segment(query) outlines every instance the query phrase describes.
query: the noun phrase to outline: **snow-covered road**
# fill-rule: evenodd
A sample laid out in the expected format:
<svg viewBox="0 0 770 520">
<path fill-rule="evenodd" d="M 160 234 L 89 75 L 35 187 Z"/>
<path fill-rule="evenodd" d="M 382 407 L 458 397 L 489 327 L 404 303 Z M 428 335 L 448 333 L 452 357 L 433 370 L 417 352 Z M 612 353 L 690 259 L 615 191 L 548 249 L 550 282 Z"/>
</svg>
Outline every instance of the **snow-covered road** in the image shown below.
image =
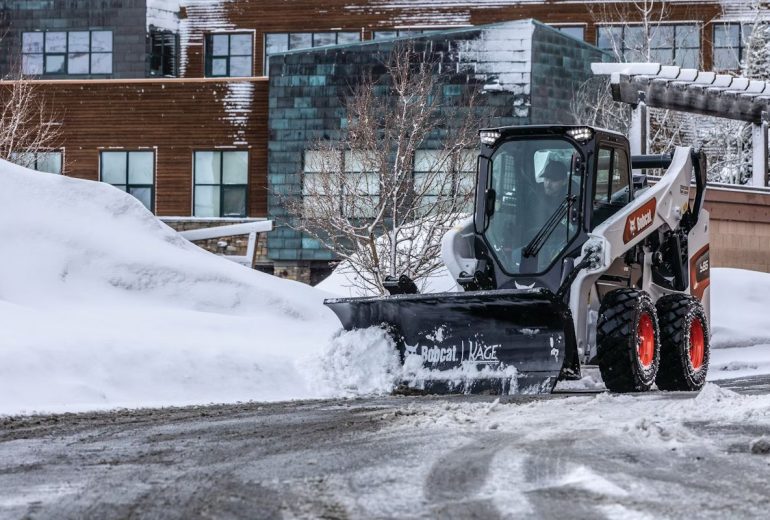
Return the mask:
<svg viewBox="0 0 770 520">
<path fill-rule="evenodd" d="M 654 393 L 619 396 L 600 394 L 507 397 L 502 402 L 490 397 L 400 397 L 124 411 L 91 414 L 8 418 L 0 420 L 0 517 L 113 518 L 140 517 L 165 518 L 217 517 L 292 518 L 425 518 L 765 518 L 770 502 L 770 484 L 764 477 L 770 470 L 770 377 L 711 383 L 700 394 Z"/>
</svg>

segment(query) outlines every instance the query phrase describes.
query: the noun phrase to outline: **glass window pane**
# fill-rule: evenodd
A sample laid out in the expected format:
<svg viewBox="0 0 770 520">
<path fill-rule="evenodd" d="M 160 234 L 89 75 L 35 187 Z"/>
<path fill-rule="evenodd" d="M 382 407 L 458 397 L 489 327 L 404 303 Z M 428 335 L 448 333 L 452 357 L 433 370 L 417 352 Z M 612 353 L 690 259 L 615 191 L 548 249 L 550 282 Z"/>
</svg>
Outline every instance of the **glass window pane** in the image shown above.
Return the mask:
<svg viewBox="0 0 770 520">
<path fill-rule="evenodd" d="M 312 47 L 312 33 L 291 33 L 289 40 L 289 50 L 306 49 Z"/>
<path fill-rule="evenodd" d="M 246 187 L 230 187 L 223 187 L 223 200 L 222 217 L 244 217 L 246 214 Z"/>
<path fill-rule="evenodd" d="M 223 175 L 222 184 L 247 184 L 248 180 L 248 152 L 244 151 L 238 151 L 234 152 L 222 152 L 223 164 Z"/>
<path fill-rule="evenodd" d="M 68 51 L 73 53 L 78 52 L 89 52 L 90 48 L 90 33 L 87 31 L 74 31 L 68 33 Z"/>
<path fill-rule="evenodd" d="M 731 49 L 728 48 L 724 49 L 714 49 L 714 69 L 720 71 L 735 70 L 739 70 L 739 61 L 737 49 Z"/>
<path fill-rule="evenodd" d="M 112 152 L 101 152 L 101 181 L 112 184 L 126 184 L 126 152 L 118 151 Z"/>
<path fill-rule="evenodd" d="M 616 48 L 620 51 L 622 36 L 622 30 L 620 27 L 606 26 L 600 26 L 598 29 L 598 41 L 597 46 L 602 49 L 611 51 Z"/>
<path fill-rule="evenodd" d="M 66 40 L 67 32 L 45 32 L 45 51 L 50 53 L 61 52 L 66 52 Z"/>
<path fill-rule="evenodd" d="M 347 44 L 352 43 L 359 42 L 361 37 L 360 33 L 356 32 L 341 32 L 337 34 L 337 44 Z"/>
<path fill-rule="evenodd" d="M 194 216 L 199 217 L 220 217 L 220 186 L 196 186 L 194 193 L 195 202 L 194 205 Z"/>
<path fill-rule="evenodd" d="M 638 26 L 630 26 L 625 28 L 623 42 L 625 50 L 626 49 L 634 51 L 642 51 L 645 47 L 645 37 L 643 28 Z"/>
<path fill-rule="evenodd" d="M 229 76 L 233 77 L 242 76 L 252 76 L 252 56 L 241 56 L 239 57 L 234 57 L 230 58 L 230 67 Z"/>
<path fill-rule="evenodd" d="M 129 187 L 128 192 L 135 197 L 140 200 L 145 207 L 149 210 L 152 210 L 152 187 Z"/>
<path fill-rule="evenodd" d="M 667 49 L 652 49 L 650 53 L 650 57 L 652 62 L 660 63 L 666 65 L 673 64 L 673 58 L 674 56 L 673 49 L 669 48 Z"/>
<path fill-rule="evenodd" d="M 211 72 L 212 76 L 227 76 L 227 58 L 218 58 L 212 60 L 211 67 Z"/>
<path fill-rule="evenodd" d="M 280 33 L 276 34 L 266 34 L 266 54 L 269 55 L 280 52 L 284 52 L 288 50 L 288 34 L 284 33 Z"/>
<path fill-rule="evenodd" d="M 212 152 L 207 151 L 203 152 L 195 152 L 195 184 L 220 184 L 221 159 L 221 152 Z"/>
<path fill-rule="evenodd" d="M 397 35 L 396 31 L 375 31 L 373 37 L 374 35 L 374 39 L 395 38 Z"/>
<path fill-rule="evenodd" d="M 336 34 L 332 32 L 320 32 L 314 33 L 313 40 L 313 45 L 314 47 L 330 45 L 334 45 L 336 42 Z"/>
<path fill-rule="evenodd" d="M 82 53 L 72 54 L 72 53 L 68 55 L 68 62 L 67 69 L 69 74 L 89 74 L 89 64 L 90 62 L 88 53 Z"/>
<path fill-rule="evenodd" d="M 42 152 L 38 154 L 37 163 L 37 169 L 42 172 L 60 174 L 62 170 L 62 156 L 61 152 Z"/>
<path fill-rule="evenodd" d="M 449 157 L 440 151 L 436 150 L 417 150 L 415 153 L 415 161 L 414 170 L 421 172 L 438 172 L 436 171 L 447 172 L 450 170 Z"/>
<path fill-rule="evenodd" d="M 754 25 L 752 24 L 741 24 L 741 41 L 743 46 L 747 45 L 751 37 L 753 31 Z"/>
<path fill-rule="evenodd" d="M 43 54 L 26 54 L 22 56 L 22 70 L 23 74 L 28 75 L 40 75 L 44 73 L 43 66 Z"/>
<path fill-rule="evenodd" d="M 112 74 L 112 53 L 96 53 L 91 55 L 91 74 Z"/>
<path fill-rule="evenodd" d="M 251 56 L 252 52 L 252 41 L 253 37 L 252 34 L 234 34 L 230 36 L 230 56 Z"/>
<path fill-rule="evenodd" d="M 653 27 L 650 31 L 650 47 L 654 49 L 657 48 L 674 48 L 674 27 L 669 25 L 660 25 L 656 27 Z M 643 36 L 644 32 L 643 28 L 639 28 L 640 36 L 641 34 L 639 45 L 641 45 L 643 41 Z"/>
<path fill-rule="evenodd" d="M 397 33 L 398 37 L 404 37 L 417 36 L 419 35 L 423 32 L 419 30 L 398 30 Z"/>
<path fill-rule="evenodd" d="M 336 152 L 313 150 L 309 150 L 305 152 L 304 159 L 304 172 L 312 173 L 336 171 L 340 169 L 339 160 L 340 154 Z"/>
<path fill-rule="evenodd" d="M 675 64 L 683 68 L 687 68 L 696 69 L 700 68 L 700 54 L 699 49 L 682 49 L 677 51 L 677 55 L 675 60 Z"/>
<path fill-rule="evenodd" d="M 25 32 L 22 36 L 22 53 L 43 53 L 43 47 L 44 33 L 40 32 Z"/>
<path fill-rule="evenodd" d="M 64 55 L 46 55 L 45 62 L 45 72 L 50 74 L 55 73 L 61 74 L 65 73 L 65 59 Z"/>
<path fill-rule="evenodd" d="M 676 46 L 679 48 L 700 48 L 700 32 L 698 26 L 689 24 L 687 25 L 680 25 L 676 26 Z"/>
<path fill-rule="evenodd" d="M 740 34 L 739 25 L 735 24 L 714 25 L 714 46 L 721 48 L 736 48 L 739 46 L 740 38 Z"/>
<path fill-rule="evenodd" d="M 213 34 L 210 39 L 211 43 L 211 55 L 216 56 L 227 56 L 229 53 L 229 35 L 225 34 Z"/>
<path fill-rule="evenodd" d="M 150 151 L 143 151 L 139 152 L 129 152 L 128 181 L 129 184 L 153 184 L 154 158 L 154 153 Z"/>
<path fill-rule="evenodd" d="M 113 48 L 112 41 L 112 31 L 91 31 L 91 52 L 112 52 Z"/>
<path fill-rule="evenodd" d="M 556 27 L 559 31 L 574 38 L 581 40 L 584 40 L 584 27 L 580 26 L 575 26 L 571 27 Z"/>
</svg>

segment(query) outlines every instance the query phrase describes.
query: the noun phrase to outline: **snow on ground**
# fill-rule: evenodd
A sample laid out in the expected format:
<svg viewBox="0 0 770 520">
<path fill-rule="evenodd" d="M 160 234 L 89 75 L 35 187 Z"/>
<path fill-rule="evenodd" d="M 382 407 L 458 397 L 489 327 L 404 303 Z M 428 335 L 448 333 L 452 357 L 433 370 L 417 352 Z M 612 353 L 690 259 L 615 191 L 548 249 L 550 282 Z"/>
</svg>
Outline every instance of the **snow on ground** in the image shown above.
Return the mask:
<svg viewBox="0 0 770 520">
<path fill-rule="evenodd" d="M 250 270 L 206 252 L 184 240 L 144 209 L 138 201 L 109 185 L 36 172 L 0 161 L 0 242 L 3 248 L 0 290 L 0 414 L 239 401 L 265 401 L 387 393 L 401 374 L 390 339 L 375 329 L 339 335 L 339 321 L 321 302 L 330 293 Z M 712 270 L 712 311 L 713 349 L 710 380 L 770 373 L 770 327 L 764 318 L 770 299 L 770 275 L 731 269 Z M 320 286 L 339 295 L 347 283 L 338 272 Z M 434 292 L 451 289 L 452 280 L 445 276 L 432 283 Z M 588 374 L 582 388 L 600 388 L 596 377 Z"/>
<path fill-rule="evenodd" d="M 183 239 L 148 212 L 136 199 L 106 184 L 34 172 L 0 160 L 0 243 L 3 249 L 0 290 L 0 414 L 35 411 L 69 411 L 100 408 L 305 398 L 326 394 L 313 362 L 339 326 L 335 316 L 321 304 L 327 294 L 307 286 L 256 272 L 206 252 Z"/>
</svg>

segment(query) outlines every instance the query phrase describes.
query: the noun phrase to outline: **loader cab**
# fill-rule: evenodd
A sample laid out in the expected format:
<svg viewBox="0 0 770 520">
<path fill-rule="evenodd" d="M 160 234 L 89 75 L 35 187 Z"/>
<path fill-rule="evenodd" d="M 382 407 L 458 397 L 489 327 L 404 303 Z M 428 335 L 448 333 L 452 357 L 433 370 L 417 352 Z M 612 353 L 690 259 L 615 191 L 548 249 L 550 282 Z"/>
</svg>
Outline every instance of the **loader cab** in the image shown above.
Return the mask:
<svg viewBox="0 0 770 520">
<path fill-rule="evenodd" d="M 570 271 L 590 230 L 628 203 L 633 198 L 627 140 L 618 134 L 582 126 L 527 126 L 483 130 L 474 218 L 476 235 L 475 251 L 486 272 L 487 288 L 547 287 L 555 293 L 565 275 Z"/>
</svg>

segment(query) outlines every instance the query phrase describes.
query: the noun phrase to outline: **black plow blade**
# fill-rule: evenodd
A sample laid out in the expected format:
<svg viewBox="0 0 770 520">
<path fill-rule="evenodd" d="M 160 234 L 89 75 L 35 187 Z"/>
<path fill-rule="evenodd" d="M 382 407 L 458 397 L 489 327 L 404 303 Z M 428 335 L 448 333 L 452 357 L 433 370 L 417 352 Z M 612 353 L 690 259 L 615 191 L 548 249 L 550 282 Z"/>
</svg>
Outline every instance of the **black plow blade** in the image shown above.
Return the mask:
<svg viewBox="0 0 770 520">
<path fill-rule="evenodd" d="M 346 330 L 381 326 L 389 331 L 399 349 L 404 364 L 402 390 L 423 391 L 433 393 L 547 393 L 552 390 L 564 365 L 565 357 L 573 354 L 576 347 L 572 320 L 568 307 L 546 289 L 509 290 L 337 299 L 326 300 L 325 304 L 335 312 Z"/>
</svg>

